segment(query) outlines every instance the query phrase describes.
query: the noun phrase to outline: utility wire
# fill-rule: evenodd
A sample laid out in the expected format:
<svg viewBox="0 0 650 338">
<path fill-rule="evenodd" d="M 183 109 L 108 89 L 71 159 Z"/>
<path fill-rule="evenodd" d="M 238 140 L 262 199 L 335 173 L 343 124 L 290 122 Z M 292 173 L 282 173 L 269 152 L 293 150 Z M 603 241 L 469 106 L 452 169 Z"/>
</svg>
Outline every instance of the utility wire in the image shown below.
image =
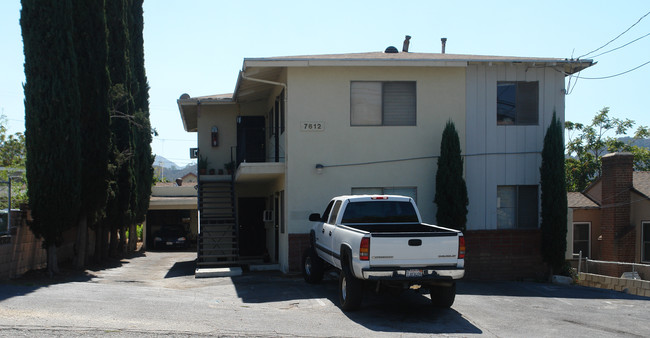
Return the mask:
<svg viewBox="0 0 650 338">
<path fill-rule="evenodd" d="M 611 43 L 612 42 L 616 40 L 631 29 L 647 16 L 650 15 L 650 11 L 644 15 L 628 28 L 613 39 L 608 42 L 600 47 L 596 49 L 578 57 L 578 59 L 582 59 L 581 58 L 593 53 L 605 47 Z"/>
<path fill-rule="evenodd" d="M 619 76 L 631 72 L 644 66 L 650 64 L 650 61 L 648 61 L 638 66 L 626 71 L 616 74 L 608 76 L 598 77 L 584 77 L 578 76 L 578 78 L 583 79 L 592 80 L 596 80 L 607 79 Z"/>
<path fill-rule="evenodd" d="M 639 40 L 648 36 L 650 36 L 650 33 L 646 33 L 648 34 L 642 36 L 623 45 L 618 47 L 601 53 L 593 56 L 591 56 L 591 58 L 595 58 L 603 55 L 616 50 L 620 49 L 629 45 Z"/>
</svg>

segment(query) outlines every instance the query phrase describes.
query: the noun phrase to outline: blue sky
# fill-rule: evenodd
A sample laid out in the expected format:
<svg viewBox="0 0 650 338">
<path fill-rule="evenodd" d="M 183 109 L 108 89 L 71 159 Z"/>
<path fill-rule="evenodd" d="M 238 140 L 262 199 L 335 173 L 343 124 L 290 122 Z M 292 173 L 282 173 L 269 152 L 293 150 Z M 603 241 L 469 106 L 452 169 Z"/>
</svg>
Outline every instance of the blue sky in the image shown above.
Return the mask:
<svg viewBox="0 0 650 338">
<path fill-rule="evenodd" d="M 650 11 L 650 1 L 595 1 L 579 3 L 553 0 L 529 2 L 517 1 L 262 1 L 197 1 L 145 0 L 145 64 L 150 87 L 151 123 L 160 132 L 152 144 L 152 151 L 182 166 L 190 162 L 188 149 L 196 145 L 196 134 L 184 132 L 175 99 L 184 93 L 197 96 L 232 92 L 244 57 L 259 57 L 380 51 L 391 45 L 400 47 L 405 35 L 411 35 L 410 52 L 440 52 L 440 37 L 448 38 L 447 53 L 465 54 L 567 58 L 580 56 L 602 46 L 627 29 Z M 566 99 L 565 120 L 586 123 L 603 107 L 609 106 L 613 117 L 634 119 L 638 125 L 650 125 L 650 64 L 620 76 L 597 80 L 581 79 L 571 82 L 572 89 Z M 19 0 L 3 0 L 0 4 L 0 110 L 7 118 L 10 132 L 24 131 L 23 84 L 24 80 L 22 39 L 19 22 L 21 4 Z M 650 61 L 650 36 L 622 48 L 594 58 L 599 63 L 581 73 L 582 77 L 604 77 L 624 72 Z M 621 46 L 650 32 L 650 14 L 626 33 L 593 55 Z"/>
</svg>

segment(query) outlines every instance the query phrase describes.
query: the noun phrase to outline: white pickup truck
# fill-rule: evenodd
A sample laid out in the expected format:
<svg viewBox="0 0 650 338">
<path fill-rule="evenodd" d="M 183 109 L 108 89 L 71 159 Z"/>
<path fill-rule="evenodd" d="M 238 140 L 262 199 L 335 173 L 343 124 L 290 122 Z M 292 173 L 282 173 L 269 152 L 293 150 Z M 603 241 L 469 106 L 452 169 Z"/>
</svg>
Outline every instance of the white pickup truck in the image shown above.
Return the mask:
<svg viewBox="0 0 650 338">
<path fill-rule="evenodd" d="M 456 281 L 464 276 L 465 241 L 461 231 L 422 223 L 420 214 L 413 200 L 409 197 L 390 195 L 364 195 L 360 196 L 339 196 L 331 200 L 323 214 L 311 214 L 309 220 L 315 223 L 310 233 L 310 247 L 304 252 L 302 268 L 304 279 L 309 283 L 318 283 L 323 279 L 325 268 L 333 267 L 339 270 L 339 295 L 340 305 L 343 310 L 356 310 L 361 304 L 364 284 L 370 284 L 378 291 L 385 287 L 397 290 L 422 288 L 430 291 L 432 303 L 439 307 L 450 307 L 454 302 L 456 291 Z"/>
</svg>

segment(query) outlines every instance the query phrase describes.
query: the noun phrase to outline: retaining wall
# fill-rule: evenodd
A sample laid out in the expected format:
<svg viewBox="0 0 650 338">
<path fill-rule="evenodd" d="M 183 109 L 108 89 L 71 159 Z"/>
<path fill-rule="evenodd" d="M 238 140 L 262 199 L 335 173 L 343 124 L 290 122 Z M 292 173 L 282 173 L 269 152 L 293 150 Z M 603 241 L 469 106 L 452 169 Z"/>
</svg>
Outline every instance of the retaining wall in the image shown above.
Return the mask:
<svg viewBox="0 0 650 338">
<path fill-rule="evenodd" d="M 650 281 L 619 278 L 580 272 L 578 284 L 584 286 L 608 289 L 625 292 L 631 294 L 648 297 L 650 297 Z"/>
</svg>

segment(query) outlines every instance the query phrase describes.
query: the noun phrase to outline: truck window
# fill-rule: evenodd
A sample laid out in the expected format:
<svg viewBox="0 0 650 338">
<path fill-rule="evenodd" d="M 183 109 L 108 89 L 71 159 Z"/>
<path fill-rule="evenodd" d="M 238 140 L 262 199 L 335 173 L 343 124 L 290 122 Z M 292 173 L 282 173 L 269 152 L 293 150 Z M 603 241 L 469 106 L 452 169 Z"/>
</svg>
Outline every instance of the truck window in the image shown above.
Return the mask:
<svg viewBox="0 0 650 338">
<path fill-rule="evenodd" d="M 341 204 L 342 206 L 342 201 L 337 201 L 334 206 L 330 215 L 328 223 L 331 224 L 335 224 L 336 220 L 337 217 L 340 210 Z"/>
<path fill-rule="evenodd" d="M 330 202 L 327 207 L 323 213 L 321 217 L 321 221 L 325 222 L 328 220 L 328 216 L 329 216 L 331 210 L 334 203 L 334 201 L 330 201 Z"/>
<path fill-rule="evenodd" d="M 348 203 L 343 216 L 342 224 L 363 223 L 386 223 L 419 222 L 415 209 L 410 202 L 384 201 L 366 201 L 362 202 L 354 202 Z"/>
</svg>

